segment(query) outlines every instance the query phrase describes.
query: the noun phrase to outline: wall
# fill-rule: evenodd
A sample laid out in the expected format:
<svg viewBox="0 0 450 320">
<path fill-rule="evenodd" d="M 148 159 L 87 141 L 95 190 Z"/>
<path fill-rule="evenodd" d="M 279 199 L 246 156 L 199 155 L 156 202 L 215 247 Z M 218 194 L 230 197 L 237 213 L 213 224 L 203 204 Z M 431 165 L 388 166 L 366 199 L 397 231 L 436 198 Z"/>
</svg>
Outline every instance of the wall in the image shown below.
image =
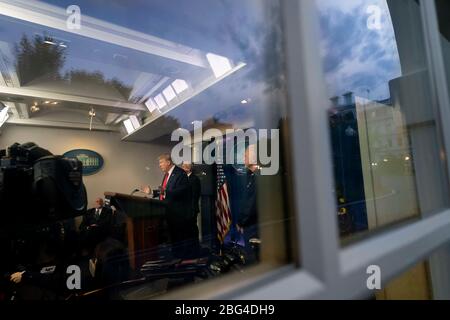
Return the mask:
<svg viewBox="0 0 450 320">
<path fill-rule="evenodd" d="M 411 154 L 406 128 L 402 115 L 396 108 L 357 97 L 356 104 L 361 155 L 369 230 L 373 229 L 419 215 L 418 202 L 416 192 L 415 178 L 411 163 L 413 158 Z M 405 160 L 408 155 L 410 160 Z"/>
<path fill-rule="evenodd" d="M 3 149 L 16 142 L 22 143 L 33 142 L 55 154 L 60 154 L 73 149 L 89 149 L 97 152 L 103 156 L 105 163 L 103 169 L 95 175 L 83 177 L 88 193 L 89 207 L 93 206 L 96 197 L 103 195 L 105 191 L 112 191 L 124 193 L 129 193 L 135 188 L 147 184 L 155 188 L 161 183 L 162 174 L 158 166 L 157 158 L 160 153 L 170 151 L 169 147 L 159 145 L 124 142 L 120 140 L 122 134 L 118 133 L 80 130 L 5 125 L 0 136 L 0 148 Z"/>
</svg>

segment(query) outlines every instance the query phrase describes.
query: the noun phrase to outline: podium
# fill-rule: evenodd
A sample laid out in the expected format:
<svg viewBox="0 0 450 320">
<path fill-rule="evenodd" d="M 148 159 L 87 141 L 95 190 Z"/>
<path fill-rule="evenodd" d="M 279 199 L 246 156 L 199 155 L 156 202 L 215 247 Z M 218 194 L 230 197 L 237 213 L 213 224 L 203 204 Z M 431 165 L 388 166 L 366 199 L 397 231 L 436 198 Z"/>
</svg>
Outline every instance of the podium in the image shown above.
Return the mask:
<svg viewBox="0 0 450 320">
<path fill-rule="evenodd" d="M 109 200 L 110 204 L 126 215 L 127 242 L 130 259 L 130 265 L 133 270 L 142 266 L 146 261 L 158 259 L 158 247 L 163 241 L 165 230 L 163 221 L 165 217 L 166 208 L 164 203 L 160 200 L 111 192 L 105 192 L 105 198 Z"/>
</svg>

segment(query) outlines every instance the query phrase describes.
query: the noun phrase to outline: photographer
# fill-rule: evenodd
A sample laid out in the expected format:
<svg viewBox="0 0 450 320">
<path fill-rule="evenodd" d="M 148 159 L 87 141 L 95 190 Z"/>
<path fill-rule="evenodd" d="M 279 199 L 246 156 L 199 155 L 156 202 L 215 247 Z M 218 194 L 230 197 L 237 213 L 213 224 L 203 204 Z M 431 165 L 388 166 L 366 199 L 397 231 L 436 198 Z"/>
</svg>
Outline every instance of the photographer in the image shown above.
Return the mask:
<svg viewBox="0 0 450 320">
<path fill-rule="evenodd" d="M 14 292 L 11 298 L 22 299 L 59 299 L 64 297 L 66 288 L 66 268 L 76 256 L 77 248 L 77 236 L 75 231 L 73 218 L 85 214 L 87 199 L 86 191 L 82 179 L 82 163 L 76 159 L 69 159 L 54 155 L 33 143 L 15 143 L 6 150 L 0 150 L 0 202 L 2 206 L 2 223 L 0 227 L 0 246 L 3 258 L 0 262 L 0 269 L 3 275 L 0 285 L 3 293 Z"/>
</svg>

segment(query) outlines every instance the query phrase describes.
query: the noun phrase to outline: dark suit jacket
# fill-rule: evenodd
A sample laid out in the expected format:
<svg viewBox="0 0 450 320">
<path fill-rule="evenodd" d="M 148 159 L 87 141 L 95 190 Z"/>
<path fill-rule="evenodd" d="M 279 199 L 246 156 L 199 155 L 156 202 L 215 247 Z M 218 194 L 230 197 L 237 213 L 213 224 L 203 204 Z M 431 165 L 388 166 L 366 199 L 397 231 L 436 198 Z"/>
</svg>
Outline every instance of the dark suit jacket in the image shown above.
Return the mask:
<svg viewBox="0 0 450 320">
<path fill-rule="evenodd" d="M 258 220 L 257 205 L 257 199 L 256 178 L 256 174 L 251 171 L 247 169 L 247 175 L 246 186 L 244 194 L 243 203 L 239 212 L 238 225 L 245 228 L 257 224 Z"/>
<path fill-rule="evenodd" d="M 181 223 L 188 220 L 191 216 L 191 208 L 192 204 L 190 188 L 189 181 L 186 173 L 179 167 L 175 166 L 170 176 L 166 186 L 165 193 L 165 199 L 163 200 L 167 206 L 166 212 L 168 222 Z"/>
<path fill-rule="evenodd" d="M 193 173 L 188 177 L 191 191 L 192 203 L 192 212 L 195 219 L 197 215 L 200 212 L 199 203 L 201 192 L 201 186 L 200 179 Z"/>
<path fill-rule="evenodd" d="M 80 225 L 80 232 L 87 231 L 89 226 L 93 224 L 96 224 L 98 229 L 104 232 L 109 232 L 112 226 L 112 212 L 111 208 L 103 207 L 99 219 L 97 220 L 95 216 L 95 208 L 89 209 L 85 215 L 84 214 L 83 219 Z"/>
</svg>

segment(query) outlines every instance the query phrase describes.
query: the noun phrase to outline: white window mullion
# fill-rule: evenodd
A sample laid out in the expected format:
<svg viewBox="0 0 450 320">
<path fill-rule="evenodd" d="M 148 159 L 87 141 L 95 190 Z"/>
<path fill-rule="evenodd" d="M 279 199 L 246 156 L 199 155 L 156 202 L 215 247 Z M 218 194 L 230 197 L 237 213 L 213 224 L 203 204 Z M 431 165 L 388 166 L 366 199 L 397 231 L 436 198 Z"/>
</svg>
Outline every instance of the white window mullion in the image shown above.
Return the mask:
<svg viewBox="0 0 450 320">
<path fill-rule="evenodd" d="M 317 11 L 313 0 L 306 1 L 285 1 L 283 9 L 285 28 L 285 38 L 287 57 L 288 92 L 290 100 L 289 119 L 291 150 L 293 166 L 294 195 L 295 195 L 300 262 L 303 269 L 326 283 L 334 281 L 338 272 L 338 238 L 336 206 L 336 201 L 333 192 L 334 187 L 332 170 L 331 151 L 327 113 L 327 109 L 329 105 L 325 88 L 318 40 L 319 26 Z"/>
</svg>

